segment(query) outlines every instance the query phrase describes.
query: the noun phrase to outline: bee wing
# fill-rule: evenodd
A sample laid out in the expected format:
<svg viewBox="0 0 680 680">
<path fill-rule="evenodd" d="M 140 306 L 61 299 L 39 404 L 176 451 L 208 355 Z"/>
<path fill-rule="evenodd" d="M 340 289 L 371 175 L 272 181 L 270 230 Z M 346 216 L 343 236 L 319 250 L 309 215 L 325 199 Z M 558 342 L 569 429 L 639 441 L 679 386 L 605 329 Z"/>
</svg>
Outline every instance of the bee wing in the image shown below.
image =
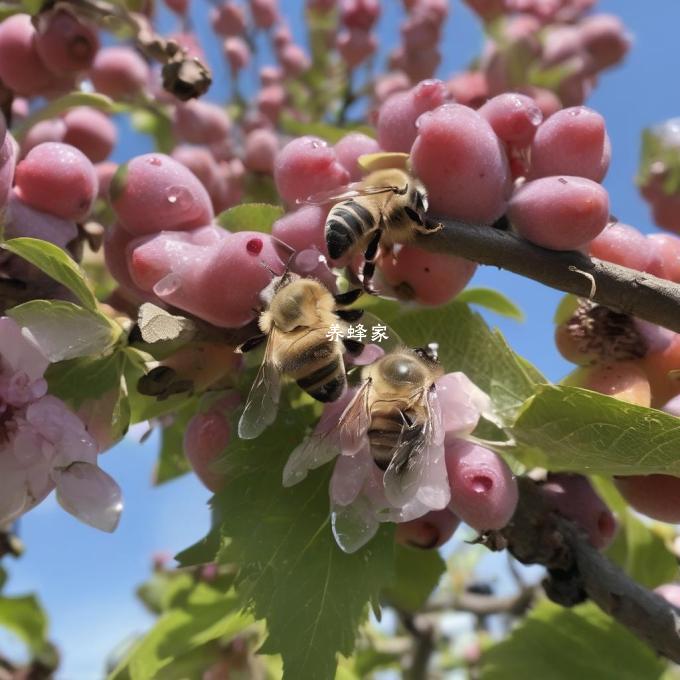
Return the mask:
<svg viewBox="0 0 680 680">
<path fill-rule="evenodd" d="M 331 190 L 314 194 L 299 202 L 311 205 L 324 205 L 328 203 L 335 203 L 357 197 L 397 191 L 400 190 L 399 187 L 391 186 L 368 186 L 361 182 L 355 182 Z"/>
<path fill-rule="evenodd" d="M 268 336 L 262 363 L 255 378 L 238 424 L 238 434 L 241 439 L 253 439 L 260 435 L 276 418 L 281 389 L 280 373 L 274 364 L 273 359 L 274 336 L 276 332 L 274 328 Z"/>
<path fill-rule="evenodd" d="M 379 523 L 374 508 L 366 497 L 359 495 L 351 504 L 344 506 L 332 503 L 331 510 L 331 517 L 332 529 L 337 545 L 346 553 L 354 553 L 366 544 L 376 533 L 379 527 Z"/>
<path fill-rule="evenodd" d="M 283 487 L 291 487 L 306 478 L 308 471 L 317 468 L 336 457 L 340 452 L 340 443 L 336 427 L 328 431 L 312 434 L 296 447 L 289 457 L 283 471 Z"/>
<path fill-rule="evenodd" d="M 369 400 L 371 381 L 366 379 L 341 416 L 338 423 L 341 454 L 346 455 L 353 455 L 360 451 L 367 442 L 367 434 L 370 424 L 370 417 Z"/>
<path fill-rule="evenodd" d="M 338 454 L 353 455 L 367 442 L 366 433 L 368 428 L 369 418 L 367 410 L 367 395 L 368 385 L 364 384 L 351 399 L 333 426 L 320 432 L 315 432 L 308 436 L 291 454 L 284 468 L 283 475 L 283 485 L 287 487 L 295 485 L 306 477 L 309 470 L 317 468 L 336 457 Z"/>
<path fill-rule="evenodd" d="M 421 432 L 413 439 L 400 438 L 383 479 L 386 497 L 391 504 L 401 508 L 415 501 L 430 509 L 442 509 L 449 503 L 450 495 L 444 460 L 444 433 L 439 402 L 434 389 L 423 390 L 422 398 L 426 411 L 426 421 Z"/>
<path fill-rule="evenodd" d="M 382 350 L 382 353 L 385 354 L 399 350 L 405 347 L 404 343 L 395 331 L 377 317 L 368 311 L 364 311 L 360 319 L 354 324 L 356 328 L 360 323 L 366 330 L 367 334 L 364 341 L 367 346 L 373 345 Z M 361 364 L 361 360 L 353 362 Z M 365 363 L 372 363 L 371 360 Z"/>
</svg>

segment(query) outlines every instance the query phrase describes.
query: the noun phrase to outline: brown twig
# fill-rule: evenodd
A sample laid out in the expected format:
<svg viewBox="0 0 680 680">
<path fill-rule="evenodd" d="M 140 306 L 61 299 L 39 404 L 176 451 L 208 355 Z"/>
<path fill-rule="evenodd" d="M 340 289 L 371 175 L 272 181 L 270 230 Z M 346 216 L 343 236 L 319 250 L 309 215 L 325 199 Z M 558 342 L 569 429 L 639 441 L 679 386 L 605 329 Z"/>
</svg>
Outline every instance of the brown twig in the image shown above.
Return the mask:
<svg viewBox="0 0 680 680">
<path fill-rule="evenodd" d="M 499 267 L 537 281 L 556 289 L 590 299 L 595 302 L 673 330 L 680 333 L 680 286 L 657 277 L 571 251 L 551 251 L 532 244 L 510 232 L 486 226 L 473 225 L 447 220 L 441 220 L 444 226 L 442 230 L 417 237 L 417 245 L 424 249 L 456 255 L 483 264 Z"/>
<path fill-rule="evenodd" d="M 570 607 L 588 598 L 660 654 L 675 662 L 680 662 L 680 611 L 659 595 L 640 586 L 606 557 L 590 545 L 585 534 L 576 525 L 550 510 L 546 505 L 536 483 L 528 478 L 519 478 L 520 498 L 516 512 L 511 521 L 503 530 L 490 532 L 484 538 L 484 543 L 493 550 L 506 548 L 523 564 L 540 564 L 547 567 L 549 576 L 544 584 L 548 597 L 560 604 Z"/>
</svg>

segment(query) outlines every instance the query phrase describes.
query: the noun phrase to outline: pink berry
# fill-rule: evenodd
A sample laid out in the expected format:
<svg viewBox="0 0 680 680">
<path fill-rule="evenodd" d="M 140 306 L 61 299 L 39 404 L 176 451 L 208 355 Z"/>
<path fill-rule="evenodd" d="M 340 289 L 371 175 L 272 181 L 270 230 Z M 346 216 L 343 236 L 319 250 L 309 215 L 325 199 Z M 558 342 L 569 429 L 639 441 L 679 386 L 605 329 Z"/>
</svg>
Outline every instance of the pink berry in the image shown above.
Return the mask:
<svg viewBox="0 0 680 680">
<path fill-rule="evenodd" d="M 96 30 L 67 10 L 59 10 L 40 19 L 39 30 L 35 38 L 35 45 L 40 58 L 50 71 L 58 75 L 64 75 L 87 70 L 92 65 L 99 47 L 99 42 Z"/>
<path fill-rule="evenodd" d="M 543 114 L 534 100 L 525 95 L 514 93 L 505 93 L 492 98 L 479 108 L 479 114 L 487 120 L 499 138 L 507 144 L 517 147 L 526 147 L 531 143 L 537 130 L 543 119 Z"/>
<path fill-rule="evenodd" d="M 620 223 L 614 223 L 607 226 L 590 244 L 590 254 L 594 257 L 640 271 L 647 271 L 653 257 L 653 249 L 645 236 L 632 226 Z"/>
<path fill-rule="evenodd" d="M 447 81 L 446 85 L 455 102 L 478 109 L 490 96 L 488 83 L 485 74 L 481 71 L 468 71 L 456 75 Z"/>
<path fill-rule="evenodd" d="M 380 16 L 380 5 L 379 0 L 342 0 L 341 7 L 341 18 L 342 22 L 346 27 L 366 30 L 370 30 Z"/>
<path fill-rule="evenodd" d="M 287 203 L 293 205 L 298 200 L 302 201 L 319 192 L 324 192 L 348 183 L 350 174 L 340 163 L 333 148 L 323 140 L 310 136 L 305 136 L 293 140 L 283 147 L 276 159 L 274 171 L 274 179 L 280 195 Z"/>
<path fill-rule="evenodd" d="M 571 250 L 583 247 L 595 238 L 605 227 L 609 220 L 609 199 L 606 190 L 597 183 L 582 177 L 559 176 L 543 178 L 528 182 L 516 191 L 510 201 L 507 212 L 508 218 L 519 234 L 536 245 L 555 250 Z"/>
<path fill-rule="evenodd" d="M 9 198 L 12 188 L 15 173 L 15 169 L 18 152 L 18 146 L 12 135 L 5 130 L 4 138 L 0 147 L 0 212 L 5 206 Z"/>
<path fill-rule="evenodd" d="M 451 494 L 450 509 L 463 521 L 478 531 L 484 531 L 503 528 L 510 520 L 515 510 L 518 499 L 517 482 L 505 461 L 492 451 L 471 443 L 461 441 L 446 449 L 446 464 Z"/>
<path fill-rule="evenodd" d="M 228 419 L 229 413 L 235 407 L 230 403 L 226 405 L 221 402 L 225 400 L 219 400 L 206 412 L 196 414 L 188 423 L 184 436 L 184 452 L 192 468 L 206 488 L 215 493 L 222 489 L 226 481 L 225 474 L 216 470 L 214 465 L 224 453 L 231 439 L 231 427 Z"/>
<path fill-rule="evenodd" d="M 260 128 L 249 133 L 246 137 L 244 151 L 244 165 L 251 171 L 269 174 L 273 174 L 275 159 L 279 150 L 279 139 L 276 133 L 272 130 L 268 128 Z"/>
<path fill-rule="evenodd" d="M 283 46 L 278 52 L 278 58 L 280 63 L 286 74 L 290 78 L 294 78 L 299 76 L 310 68 L 311 64 L 310 58 L 304 49 L 298 45 L 291 42 Z"/>
<path fill-rule="evenodd" d="M 250 62 L 250 49 L 245 41 L 241 37 L 233 36 L 225 39 L 223 46 L 224 53 L 233 73 L 235 73 L 245 68 Z"/>
<path fill-rule="evenodd" d="M 221 175 L 219 165 L 207 149 L 197 146 L 182 145 L 175 147 L 172 153 L 172 158 L 188 168 L 201 182 L 211 197 L 216 192 L 221 180 Z"/>
<path fill-rule="evenodd" d="M 448 95 L 445 85 L 442 81 L 434 80 L 424 80 L 408 91 L 392 95 L 382 105 L 379 111 L 377 127 L 378 135 L 378 142 L 381 148 L 387 151 L 410 152 L 418 132 L 416 122 L 422 113 L 435 109 L 447 101 Z"/>
<path fill-rule="evenodd" d="M 447 508 L 430 512 L 417 519 L 397 524 L 395 535 L 395 540 L 400 544 L 423 549 L 435 549 L 446 543 L 453 535 L 460 524 L 459 518 Z"/>
<path fill-rule="evenodd" d="M 418 120 L 418 134 L 411 151 L 411 160 L 415 174 L 422 180 L 428 190 L 430 209 L 434 214 L 474 223 L 491 224 L 505 212 L 507 198 L 510 192 L 510 174 L 507 158 L 498 138 L 487 121 L 470 108 L 456 104 L 446 104 L 430 112 L 425 113 Z"/>
<path fill-rule="evenodd" d="M 123 226 L 132 234 L 141 235 L 151 234 L 165 230 L 184 230 L 193 229 L 209 223 L 214 216 L 208 193 L 197 177 L 181 164 L 166 155 L 153 153 L 139 156 L 120 167 L 112 183 L 110 192 L 111 204 Z"/>
<path fill-rule="evenodd" d="M 97 198 L 107 200 L 109 195 L 109 188 L 114 175 L 118 168 L 118 164 L 110 161 L 105 161 L 94 166 L 98 182 L 98 189 Z"/>
<path fill-rule="evenodd" d="M 616 16 L 607 14 L 597 14 L 584 18 L 579 24 L 582 35 L 582 40 L 585 48 L 593 60 L 598 71 L 610 67 L 620 62 L 629 50 L 631 43 L 630 37 L 620 18 Z"/>
<path fill-rule="evenodd" d="M 548 504 L 554 508 L 565 517 L 572 520 L 586 531 L 591 544 L 598 549 L 604 549 L 610 544 L 614 537 L 617 526 L 616 518 L 594 489 L 587 478 L 581 475 L 561 473 L 551 473 L 544 484 L 540 488 Z"/>
<path fill-rule="evenodd" d="M 62 142 L 66 132 L 66 123 L 60 118 L 54 118 L 41 121 L 32 126 L 21 142 L 21 154 L 23 158 L 31 149 L 40 144 L 47 142 Z"/>
<path fill-rule="evenodd" d="M 328 209 L 321 206 L 311 205 L 306 205 L 279 218 L 272 226 L 272 235 L 276 238 L 290 246 L 298 252 L 309 248 L 315 248 L 325 256 L 328 257 L 326 242 L 324 232 Z"/>
<path fill-rule="evenodd" d="M 350 70 L 356 68 L 368 59 L 377 50 L 377 38 L 373 33 L 359 29 L 345 30 L 338 34 L 336 41 L 336 46 L 344 63 Z"/>
<path fill-rule="evenodd" d="M 680 237 L 669 234 L 651 234 L 646 237 L 648 250 L 651 254 L 650 260 L 646 267 L 646 271 L 661 278 L 676 282 L 680 282 Z"/>
<path fill-rule="evenodd" d="M 278 4 L 277 0 L 250 0 L 250 9 L 253 19 L 254 24 L 259 28 L 264 29 L 270 29 L 275 23 L 278 17 Z"/>
<path fill-rule="evenodd" d="M 132 98 L 142 92 L 147 86 L 149 79 L 149 67 L 142 57 L 131 47 L 119 46 L 111 46 L 100 50 L 95 59 L 90 74 L 90 78 L 97 91 L 115 99 L 121 99 Z"/>
<path fill-rule="evenodd" d="M 394 289 L 399 297 L 406 299 L 412 299 L 422 304 L 431 305 L 439 305 L 447 303 L 463 289 L 472 277 L 476 269 L 476 264 L 468 260 L 450 255 L 425 251 L 409 244 L 404 246 L 380 259 L 379 268 L 385 279 Z"/>
<path fill-rule="evenodd" d="M 361 179 L 363 173 L 358 164 L 358 160 L 360 156 L 368 154 L 376 153 L 381 150 L 378 142 L 372 138 L 362 133 L 356 132 L 345 135 L 333 146 L 338 160 L 343 167 L 349 172 L 351 181 L 357 181 Z"/>
<path fill-rule="evenodd" d="M 599 182 L 604 178 L 609 165 L 611 150 L 604 119 L 600 114 L 586 107 L 578 106 L 559 111 L 546 120 L 538 129 L 531 148 L 531 160 L 530 179 L 562 174 L 584 177 Z"/>
<path fill-rule="evenodd" d="M 211 10 L 210 17 L 213 29 L 219 36 L 239 36 L 244 34 L 246 30 L 246 22 L 244 9 L 232 1 L 222 3 L 220 6 Z"/>
<path fill-rule="evenodd" d="M 20 199 L 32 207 L 47 213 L 70 220 L 81 221 L 88 215 L 91 210 L 98 191 L 98 181 L 93 165 L 85 155 L 73 146 L 59 143 L 45 143 L 33 148 L 17 166 L 15 180 L 17 193 Z"/>
<path fill-rule="evenodd" d="M 31 17 L 26 14 L 16 14 L 0 21 L 0 78 L 5 86 L 22 96 L 32 96 L 43 93 L 50 88 L 55 78 L 53 73 L 49 70 L 39 56 L 36 46 L 36 31 L 31 21 Z"/>
<path fill-rule="evenodd" d="M 680 521 L 680 478 L 663 474 L 655 474 L 644 476 L 629 476 L 615 477 L 614 481 L 619 491 L 630 505 L 639 512 L 658 521 L 676 524 Z"/>
<path fill-rule="evenodd" d="M 218 105 L 199 100 L 193 100 L 177 105 L 175 111 L 174 130 L 178 137 L 184 141 L 193 144 L 207 144 L 218 143 L 228 137 L 231 127 L 231 121 L 225 109 Z"/>
<path fill-rule="evenodd" d="M 96 163 L 106 160 L 111 153 L 117 141 L 117 129 L 110 119 L 104 114 L 96 109 L 89 107 L 79 107 L 71 110 L 63 118 L 66 128 L 62 141 L 79 149 L 89 158 L 91 162 Z"/>
</svg>

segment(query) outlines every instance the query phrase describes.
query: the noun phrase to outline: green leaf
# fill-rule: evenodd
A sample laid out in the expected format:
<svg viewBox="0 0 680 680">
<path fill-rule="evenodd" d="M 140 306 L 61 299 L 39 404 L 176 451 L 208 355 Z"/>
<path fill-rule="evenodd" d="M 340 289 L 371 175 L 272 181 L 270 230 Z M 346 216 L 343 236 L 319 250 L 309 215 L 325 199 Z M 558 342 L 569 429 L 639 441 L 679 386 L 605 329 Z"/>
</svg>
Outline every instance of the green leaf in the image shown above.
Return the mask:
<svg viewBox="0 0 680 680">
<path fill-rule="evenodd" d="M 106 113 L 113 113 L 117 111 L 116 103 L 107 96 L 96 93 L 89 93 L 76 91 L 53 100 L 45 106 L 31 114 L 20 123 L 13 131 L 14 136 L 17 141 L 21 142 L 31 128 L 38 122 L 57 117 L 71 109 L 82 106 L 86 106 L 98 109 Z"/>
<path fill-rule="evenodd" d="M 678 565 L 677 558 L 667 549 L 665 539 L 654 526 L 645 524 L 633 515 L 631 511 L 627 510 L 623 515 L 619 514 L 619 530 L 615 540 L 607 551 L 608 556 L 619 565 L 637 582 L 644 587 L 654 588 L 660 585 L 674 581 L 678 576 Z"/>
<path fill-rule="evenodd" d="M 184 433 L 189 421 L 196 411 L 198 404 L 196 399 L 190 399 L 185 406 L 174 414 L 172 423 L 163 427 L 161 439 L 161 448 L 157 468 L 154 475 L 154 484 L 158 485 L 176 478 L 190 471 L 191 467 L 184 453 L 183 444 Z"/>
<path fill-rule="evenodd" d="M 45 374 L 49 387 L 50 393 L 68 402 L 76 409 L 87 399 L 97 399 L 107 392 L 118 387 L 122 376 L 125 359 L 124 352 L 118 351 L 102 357 L 83 357 L 60 362 L 50 365 Z"/>
<path fill-rule="evenodd" d="M 384 591 L 384 595 L 389 603 L 400 609 L 413 612 L 423 606 L 433 591 L 438 585 L 442 576 L 446 571 L 446 564 L 439 553 L 435 550 L 425 550 L 407 547 L 398 545 L 395 552 L 395 565 L 396 575 L 394 584 Z"/>
<path fill-rule="evenodd" d="M 200 581 L 181 601 L 180 606 L 170 609 L 159 618 L 151 631 L 138 642 L 109 676 L 109 680 L 122 680 L 127 677 L 133 680 L 156 680 L 162 677 L 172 678 L 183 677 L 175 675 L 175 661 L 208 643 L 219 639 L 227 642 L 241 633 L 252 624 L 252 617 L 238 612 L 238 600 L 232 589 L 225 593 Z"/>
<path fill-rule="evenodd" d="M 97 308 L 97 301 L 85 278 L 84 272 L 69 256 L 66 252 L 54 244 L 38 239 L 23 237 L 12 239 L 1 244 L 3 248 L 23 258 L 72 291 L 80 301 L 84 307 L 95 312 Z"/>
<path fill-rule="evenodd" d="M 377 601 L 381 589 L 393 580 L 393 540 L 391 527 L 384 526 L 367 546 L 351 556 L 342 552 L 333 540 L 329 516 L 329 465 L 314 472 L 293 488 L 282 487 L 282 468 L 289 454 L 303 437 L 311 412 L 309 407 L 294 409 L 287 405 L 281 408 L 277 423 L 256 440 L 234 440 L 223 459 L 229 481 L 226 487 L 213 501 L 214 509 L 221 522 L 222 533 L 230 539 L 220 552 L 220 561 L 240 565 L 236 586 L 244 605 L 253 611 L 256 617 L 266 619 L 268 637 L 261 650 L 265 654 L 281 654 L 284 665 L 284 677 L 293 680 L 308 678 L 331 680 L 335 675 L 338 653 L 348 657 L 352 652 L 360 623 L 365 620 L 368 604 Z"/>
<path fill-rule="evenodd" d="M 47 618 L 37 598 L 33 595 L 12 597 L 0 597 L 0 626 L 9 630 L 22 639 L 33 653 L 39 653 L 46 644 Z"/>
<path fill-rule="evenodd" d="M 580 387 L 540 386 L 538 393 L 528 401 L 511 429 L 517 445 L 515 449 L 508 451 L 528 464 L 538 465 L 553 471 L 563 470 L 593 474 L 615 475 L 664 473 L 680 476 L 680 430 L 677 418 L 659 411 L 630 404 Z"/>
<path fill-rule="evenodd" d="M 27 329 L 44 355 L 52 362 L 57 362 L 86 356 L 103 354 L 112 348 L 121 333 L 102 313 L 89 310 L 69 302 L 61 301 L 33 300 L 13 308 L 7 312 L 17 323 Z"/>
<path fill-rule="evenodd" d="M 656 657 L 652 650 L 591 603 L 565 609 L 547 601 L 542 601 L 529 615 L 505 640 L 490 648 L 482 655 L 480 680 L 500 680 L 532 678 L 543 680 L 573 680 L 580 677 L 589 680 L 654 680 L 662 675 L 666 664 Z"/>
<path fill-rule="evenodd" d="M 224 211 L 217 216 L 217 223 L 222 227 L 232 232 L 245 231 L 254 231 L 271 233 L 272 224 L 284 214 L 284 209 L 280 206 L 263 203 L 246 203 L 230 208 Z"/>
<path fill-rule="evenodd" d="M 466 304 L 454 302 L 439 308 L 410 310 L 403 312 L 399 306 L 380 303 L 371 307 L 371 311 L 387 322 L 409 347 L 422 347 L 431 342 L 439 342 L 439 358 L 446 371 L 462 371 L 481 389 L 489 395 L 499 416 L 507 423 L 512 422 L 525 401 L 535 393 L 537 382 L 548 382 L 533 366 L 513 352 L 499 331 L 490 330 L 479 314 L 472 312 Z"/>
<path fill-rule="evenodd" d="M 524 320 L 524 315 L 521 309 L 514 304 L 511 300 L 497 290 L 486 288 L 467 288 L 455 298 L 459 302 L 478 305 L 492 311 L 520 322 Z"/>
</svg>

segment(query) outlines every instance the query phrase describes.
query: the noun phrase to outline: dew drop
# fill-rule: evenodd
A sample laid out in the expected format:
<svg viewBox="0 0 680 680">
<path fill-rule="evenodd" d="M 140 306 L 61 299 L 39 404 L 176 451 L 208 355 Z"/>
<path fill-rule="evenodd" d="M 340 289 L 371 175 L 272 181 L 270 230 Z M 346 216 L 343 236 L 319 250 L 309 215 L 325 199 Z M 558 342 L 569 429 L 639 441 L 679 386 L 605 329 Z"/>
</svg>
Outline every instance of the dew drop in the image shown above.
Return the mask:
<svg viewBox="0 0 680 680">
<path fill-rule="evenodd" d="M 166 188 L 166 198 L 169 203 L 181 210 L 186 209 L 192 204 L 192 196 L 190 191 L 186 187 L 178 185 L 174 185 Z"/>
<path fill-rule="evenodd" d="M 176 273 L 170 273 L 158 281 L 153 287 L 153 292 L 160 297 L 168 296 L 174 293 L 181 288 L 181 279 Z"/>
</svg>

